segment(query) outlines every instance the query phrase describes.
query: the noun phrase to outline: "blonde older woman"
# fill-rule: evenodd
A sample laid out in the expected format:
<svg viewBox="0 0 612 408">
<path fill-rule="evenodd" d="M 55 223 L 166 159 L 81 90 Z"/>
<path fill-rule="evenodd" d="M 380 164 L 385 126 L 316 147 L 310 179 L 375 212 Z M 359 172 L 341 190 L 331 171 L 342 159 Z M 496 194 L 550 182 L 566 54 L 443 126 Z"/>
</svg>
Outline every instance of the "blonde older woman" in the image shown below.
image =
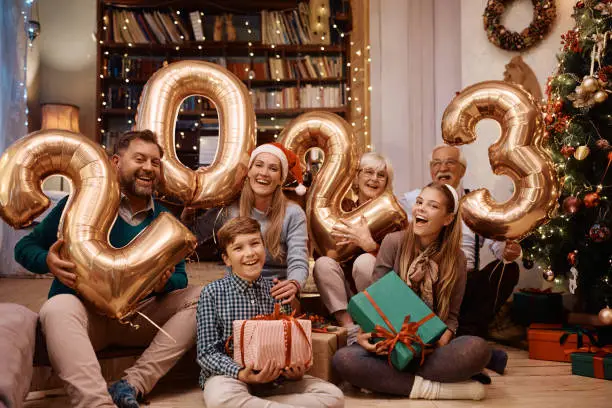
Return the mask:
<svg viewBox="0 0 612 408">
<path fill-rule="evenodd" d="M 359 327 L 355 325 L 347 310 L 348 299 L 353 295 L 369 286 L 372 281 L 372 275 L 378 249 L 380 243 L 374 240 L 368 228 L 366 220 L 362 219 L 361 223 L 355 226 L 340 223 L 335 226 L 332 233 L 337 241 L 336 246 L 353 244 L 361 248 L 362 253 L 352 259 L 341 264 L 332 258 L 325 256 L 320 257 L 316 260 L 314 268 L 314 278 L 323 302 L 326 307 L 334 316 L 340 325 L 348 329 L 348 344 L 355 343 Z M 345 199 L 342 204 L 343 210 L 349 212 L 373 199 L 377 198 L 386 190 L 392 190 L 393 170 L 389 160 L 376 152 L 365 153 L 361 158 L 359 169 L 353 186 L 357 199 L 356 201 Z"/>
</svg>

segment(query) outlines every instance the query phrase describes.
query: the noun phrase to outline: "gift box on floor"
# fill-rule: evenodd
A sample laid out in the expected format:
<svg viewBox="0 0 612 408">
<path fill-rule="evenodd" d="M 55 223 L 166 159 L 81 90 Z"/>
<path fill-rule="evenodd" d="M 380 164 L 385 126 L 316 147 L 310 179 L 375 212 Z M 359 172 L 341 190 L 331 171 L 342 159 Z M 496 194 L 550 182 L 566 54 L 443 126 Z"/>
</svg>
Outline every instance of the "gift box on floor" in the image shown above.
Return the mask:
<svg viewBox="0 0 612 408">
<path fill-rule="evenodd" d="M 539 324 L 533 323 L 528 330 L 529 358 L 533 359 L 553 361 L 570 362 L 570 355 L 566 354 L 566 350 L 580 348 L 595 343 L 595 337 L 593 333 L 590 329 L 576 326 L 564 326 L 560 324 Z"/>
<path fill-rule="evenodd" d="M 580 351 L 571 353 L 572 374 L 589 377 L 603 379 L 612 380 L 612 347 L 596 348 L 598 347 L 584 347 L 585 352 Z"/>
<path fill-rule="evenodd" d="M 422 345 L 433 343 L 443 334 L 447 327 L 408 286 L 395 272 L 390 272 L 365 290 L 352 297 L 348 306 L 348 311 L 354 320 L 366 332 L 376 331 L 373 335 L 374 341 L 385 341 L 393 348 L 390 354 L 390 361 L 397 370 L 403 370 L 414 357 L 422 356 Z"/>
<path fill-rule="evenodd" d="M 332 359 L 335 353 L 342 347 L 346 346 L 347 340 L 347 328 L 332 326 L 328 326 L 320 330 L 314 330 L 312 333 L 312 345 L 313 359 L 312 366 L 307 374 L 317 377 L 330 382 L 336 383 L 340 382 L 340 378 L 332 371 Z"/>
<path fill-rule="evenodd" d="M 545 290 L 533 289 L 521 289 L 522 291 L 514 293 L 512 305 L 512 317 L 515 322 L 524 325 L 528 325 L 532 323 L 563 323 L 563 301 L 561 293 L 553 292 L 549 289 Z"/>
<path fill-rule="evenodd" d="M 237 320 L 233 322 L 233 340 L 234 348 L 233 357 L 235 361 L 243 366 L 253 364 L 254 370 L 261 370 L 268 361 L 275 361 L 280 365 L 284 367 L 301 362 L 309 367 L 312 362 L 311 320 L 296 319 L 292 316 L 281 314 L 279 308 L 275 306 L 275 311 L 272 315 L 260 316 L 250 320 Z"/>
</svg>

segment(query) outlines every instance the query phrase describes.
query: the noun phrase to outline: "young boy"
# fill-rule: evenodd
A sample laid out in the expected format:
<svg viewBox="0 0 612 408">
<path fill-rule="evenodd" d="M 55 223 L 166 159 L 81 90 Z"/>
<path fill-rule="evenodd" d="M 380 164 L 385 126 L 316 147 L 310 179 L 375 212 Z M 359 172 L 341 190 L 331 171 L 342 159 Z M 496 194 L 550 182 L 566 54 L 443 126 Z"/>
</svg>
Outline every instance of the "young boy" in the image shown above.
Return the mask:
<svg viewBox="0 0 612 408">
<path fill-rule="evenodd" d="M 242 320 L 273 312 L 275 301 L 270 292 L 274 283 L 260 276 L 266 255 L 259 224 L 256 220 L 246 217 L 237 217 L 226 223 L 218 232 L 218 241 L 225 264 L 231 268 L 231 273 L 223 278 L 208 285 L 201 292 L 197 313 L 197 360 L 201 368 L 200 383 L 203 389 L 204 399 L 207 408 L 225 407 L 229 408 L 246 407 L 252 408 L 314 407 L 344 407 L 344 397 L 342 391 L 332 384 L 317 378 L 305 375 L 306 368 L 302 363 L 286 368 L 269 361 L 260 372 L 254 371 L 252 366 L 242 367 L 224 352 L 225 341 L 232 335 L 232 324 L 234 320 Z M 274 397 L 272 402 L 264 397 Z M 278 381 L 280 377 L 284 377 L 282 382 Z"/>
</svg>

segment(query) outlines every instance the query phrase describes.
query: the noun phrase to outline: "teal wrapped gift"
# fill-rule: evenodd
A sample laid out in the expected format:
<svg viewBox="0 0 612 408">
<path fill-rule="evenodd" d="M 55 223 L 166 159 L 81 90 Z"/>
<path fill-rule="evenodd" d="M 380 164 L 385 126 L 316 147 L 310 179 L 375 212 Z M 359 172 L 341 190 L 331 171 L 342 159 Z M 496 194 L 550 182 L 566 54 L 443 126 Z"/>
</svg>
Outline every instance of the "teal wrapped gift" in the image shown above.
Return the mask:
<svg viewBox="0 0 612 408">
<path fill-rule="evenodd" d="M 373 338 L 377 341 L 384 341 L 390 351 L 389 358 L 392 365 L 399 370 L 403 370 L 412 360 L 416 356 L 422 356 L 423 345 L 435 342 L 445 331 L 447 327 L 410 288 L 395 272 L 389 272 L 382 278 L 363 291 L 352 297 L 348 306 L 348 310 L 354 321 L 358 323 L 365 332 L 373 332 Z"/>
<path fill-rule="evenodd" d="M 603 379 L 612 380 L 612 346 L 602 347 L 604 348 L 592 347 L 584 347 L 585 351 L 584 352 L 580 351 L 571 353 L 572 374 L 589 377 Z"/>
<path fill-rule="evenodd" d="M 564 318 L 563 311 L 562 294 L 554 292 L 550 289 L 543 290 L 532 288 L 527 289 L 522 289 L 518 292 L 514 293 L 512 305 L 512 319 L 517 323 L 523 325 L 529 325 L 533 323 L 562 323 Z"/>
</svg>

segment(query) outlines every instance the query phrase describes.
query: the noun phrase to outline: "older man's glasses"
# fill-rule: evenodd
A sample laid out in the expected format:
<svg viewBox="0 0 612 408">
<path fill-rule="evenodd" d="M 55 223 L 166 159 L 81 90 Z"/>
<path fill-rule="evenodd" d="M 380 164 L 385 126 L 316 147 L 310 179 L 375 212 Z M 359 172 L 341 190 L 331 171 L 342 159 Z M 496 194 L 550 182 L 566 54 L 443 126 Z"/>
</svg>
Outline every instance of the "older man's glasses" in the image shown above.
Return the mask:
<svg viewBox="0 0 612 408">
<path fill-rule="evenodd" d="M 446 159 L 444 160 L 434 160 L 430 161 L 430 167 L 434 169 L 440 168 L 443 165 L 450 168 L 453 168 L 462 163 L 454 159 Z"/>
<path fill-rule="evenodd" d="M 366 169 L 361 169 L 360 172 L 370 179 L 386 180 L 387 176 L 387 174 L 386 173 L 382 171 L 378 171 L 378 172 L 373 169 L 369 168 L 364 168 Z"/>
</svg>

